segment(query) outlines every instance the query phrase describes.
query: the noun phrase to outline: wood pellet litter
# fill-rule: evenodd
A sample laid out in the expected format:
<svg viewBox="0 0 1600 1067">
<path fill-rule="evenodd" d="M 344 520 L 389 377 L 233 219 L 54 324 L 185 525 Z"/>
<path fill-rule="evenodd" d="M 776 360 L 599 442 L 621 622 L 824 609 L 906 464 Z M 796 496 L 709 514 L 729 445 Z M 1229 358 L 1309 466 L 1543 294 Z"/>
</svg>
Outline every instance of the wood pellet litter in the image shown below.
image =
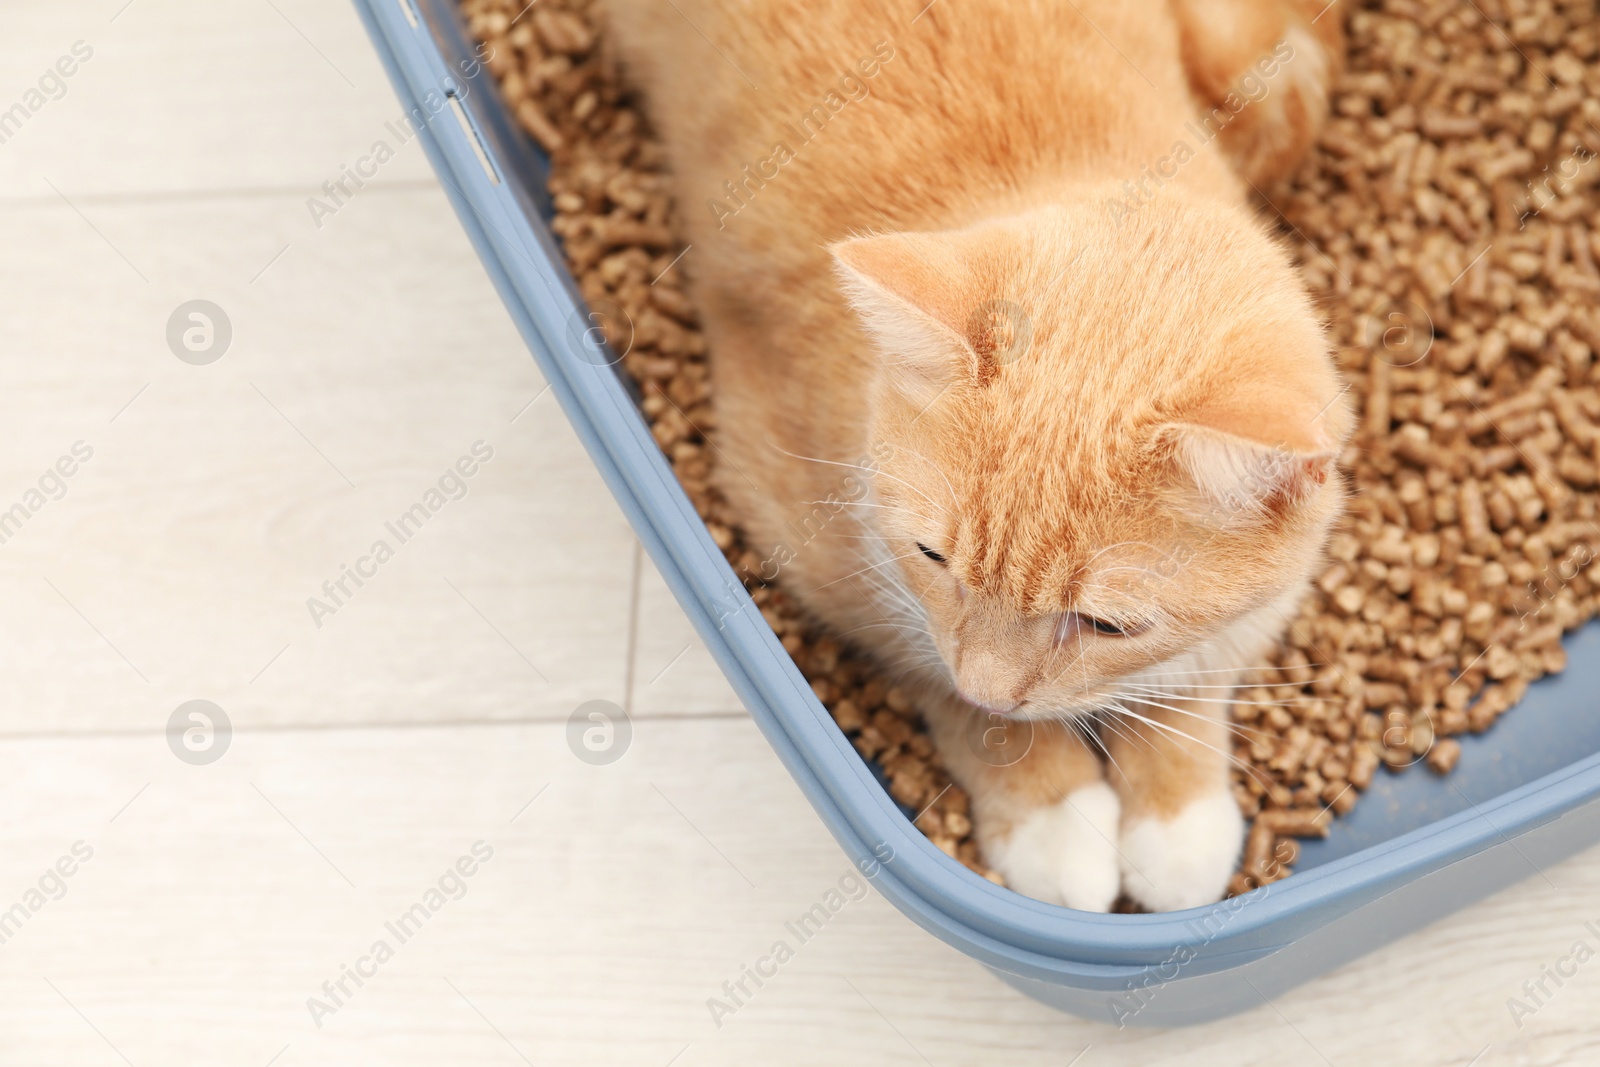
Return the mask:
<svg viewBox="0 0 1600 1067">
<path fill-rule="evenodd" d="M 1600 30 L 1594 0 L 1371 1 L 1348 13 L 1349 55 L 1323 136 L 1292 182 L 1265 192 L 1327 318 L 1340 363 L 1365 419 L 1341 463 L 1355 492 L 1328 561 L 1274 661 L 1237 704 L 1235 795 L 1252 826 L 1231 894 L 1287 876 L 1298 853 L 1297 837 L 1324 835 L 1334 815 L 1348 812 L 1382 766 L 1449 773 L 1462 753 L 1455 735 L 1485 730 L 1539 678 L 1565 666 L 1560 637 L 1596 614 L 1600 433 L 1600 228 L 1595 187 L 1600 178 Z M 777 635 L 859 753 L 881 765 L 895 799 L 921 815 L 916 824 L 938 847 L 982 875 L 965 793 L 950 782 L 907 697 L 807 621 L 779 586 L 764 584 L 725 501 L 709 486 L 714 426 L 705 343 L 687 296 L 663 153 L 619 80 L 597 7 L 579 0 L 463 0 L 463 11 L 512 112 L 552 159 L 553 226 L 585 298 L 630 345 L 621 363 L 642 389 L 644 413 L 683 486 Z"/>
</svg>

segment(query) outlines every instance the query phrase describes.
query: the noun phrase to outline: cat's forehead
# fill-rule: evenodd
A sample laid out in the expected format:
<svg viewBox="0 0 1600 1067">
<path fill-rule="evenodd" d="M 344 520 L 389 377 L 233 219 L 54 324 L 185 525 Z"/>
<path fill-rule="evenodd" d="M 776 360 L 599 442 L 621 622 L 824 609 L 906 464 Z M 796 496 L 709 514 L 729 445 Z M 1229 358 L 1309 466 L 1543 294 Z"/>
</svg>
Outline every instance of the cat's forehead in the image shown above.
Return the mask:
<svg viewBox="0 0 1600 1067">
<path fill-rule="evenodd" d="M 961 515 L 951 547 L 969 585 L 1011 601 L 1017 610 L 1036 614 L 1062 610 L 1083 597 L 1136 599 L 1156 596 L 1184 563 L 1184 549 L 1162 507 L 1149 493 L 1090 494 L 1056 493 L 1037 480 L 1009 495 L 999 488 L 972 500 Z"/>
</svg>

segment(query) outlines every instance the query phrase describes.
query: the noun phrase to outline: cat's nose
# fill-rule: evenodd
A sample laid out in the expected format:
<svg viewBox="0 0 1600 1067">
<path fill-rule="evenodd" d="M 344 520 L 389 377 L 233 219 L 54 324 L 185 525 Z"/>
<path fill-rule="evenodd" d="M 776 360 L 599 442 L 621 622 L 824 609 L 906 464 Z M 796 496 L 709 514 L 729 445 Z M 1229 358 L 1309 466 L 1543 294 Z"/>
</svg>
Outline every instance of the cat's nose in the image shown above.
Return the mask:
<svg viewBox="0 0 1600 1067">
<path fill-rule="evenodd" d="M 1003 715 L 1015 710 L 1020 702 L 1016 694 L 1018 688 L 1014 670 L 1001 658 L 987 651 L 979 652 L 975 651 L 961 657 L 956 673 L 957 688 L 961 696 L 972 705 L 989 713 Z"/>
</svg>

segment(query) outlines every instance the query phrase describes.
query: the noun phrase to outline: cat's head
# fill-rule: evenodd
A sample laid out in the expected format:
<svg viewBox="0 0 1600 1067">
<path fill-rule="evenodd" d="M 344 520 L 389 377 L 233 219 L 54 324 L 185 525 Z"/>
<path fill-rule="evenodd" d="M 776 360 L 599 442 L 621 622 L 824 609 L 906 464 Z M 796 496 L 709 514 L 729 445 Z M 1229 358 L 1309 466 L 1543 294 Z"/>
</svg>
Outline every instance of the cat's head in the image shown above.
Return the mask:
<svg viewBox="0 0 1600 1067">
<path fill-rule="evenodd" d="M 1244 210 L 1173 198 L 1118 221 L 1096 206 L 1051 208 L 949 232 L 872 235 L 843 241 L 832 248 L 845 289 L 877 351 L 870 429 L 878 466 L 868 521 L 885 552 L 878 591 L 929 660 L 973 704 L 1029 717 L 1103 707 L 1121 679 L 1215 640 L 1248 614 L 1283 610 L 1311 574 L 1344 495 L 1335 463 L 1353 421 L 1319 321 L 1286 255 Z"/>
</svg>

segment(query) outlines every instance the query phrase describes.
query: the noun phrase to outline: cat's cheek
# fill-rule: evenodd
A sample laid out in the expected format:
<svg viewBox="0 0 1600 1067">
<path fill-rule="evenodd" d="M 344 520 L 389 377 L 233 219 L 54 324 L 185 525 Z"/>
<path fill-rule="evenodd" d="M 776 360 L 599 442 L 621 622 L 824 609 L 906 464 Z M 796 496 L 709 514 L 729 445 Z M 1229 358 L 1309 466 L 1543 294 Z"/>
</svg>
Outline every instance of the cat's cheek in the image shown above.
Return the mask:
<svg viewBox="0 0 1600 1067">
<path fill-rule="evenodd" d="M 1122 880 L 1129 896 L 1151 911 L 1174 911 L 1213 903 L 1221 899 L 1239 858 L 1244 836 L 1244 820 L 1231 793 L 1224 788 L 1196 799 L 1169 820 L 1148 818 L 1130 822 L 1121 833 Z"/>
<path fill-rule="evenodd" d="M 984 842 L 985 858 L 1013 890 L 1036 899 L 1084 911 L 1108 912 L 1117 898 L 1121 884 L 1116 841 L 1121 806 L 1114 791 L 1102 781 L 1075 790 L 1060 802 L 1035 810 L 1019 819 L 1008 836 Z"/>
</svg>

